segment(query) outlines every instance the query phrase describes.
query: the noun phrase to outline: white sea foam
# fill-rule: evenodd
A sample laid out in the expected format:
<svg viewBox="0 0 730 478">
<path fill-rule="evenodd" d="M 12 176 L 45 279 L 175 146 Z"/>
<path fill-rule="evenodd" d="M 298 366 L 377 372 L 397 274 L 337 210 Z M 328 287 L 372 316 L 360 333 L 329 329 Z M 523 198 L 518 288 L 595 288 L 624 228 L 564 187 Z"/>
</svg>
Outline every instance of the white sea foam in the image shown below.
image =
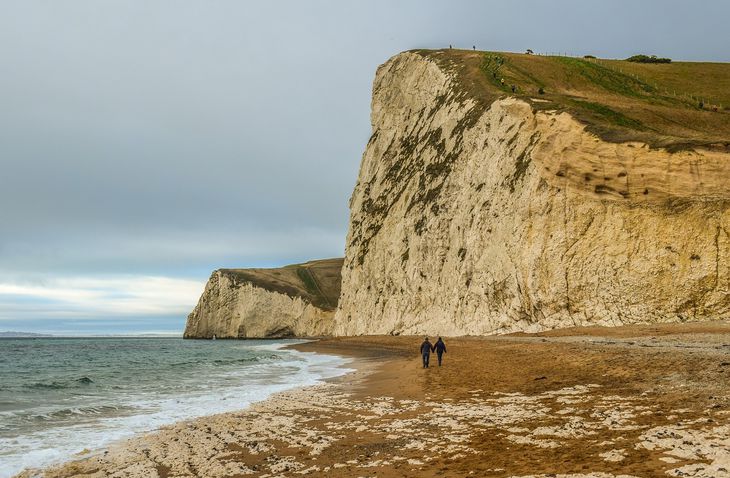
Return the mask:
<svg viewBox="0 0 730 478">
<path fill-rule="evenodd" d="M 67 424 L 38 430 L 21 436 L 7 437 L 0 435 L 0 478 L 7 478 L 28 467 L 38 468 L 70 459 L 84 450 L 98 450 L 115 441 L 129 437 L 136 433 L 146 432 L 177 421 L 241 409 L 255 402 L 263 400 L 275 393 L 289 389 L 318 383 L 325 379 L 342 375 L 351 371 L 345 367 L 348 360 L 341 357 L 300 352 L 292 350 L 280 350 L 287 344 L 279 343 L 251 346 L 258 351 L 270 351 L 281 356 L 282 360 L 265 363 L 256 363 L 212 375 L 201 375 L 197 389 L 193 393 L 178 392 L 174 395 L 158 393 L 149 389 L 116 397 L 118 407 L 124 407 L 126 414 L 108 416 L 80 408 L 73 412 L 79 416 L 79 420 L 69 419 Z M 3 419 L 0 415 L 0 426 Z"/>
</svg>

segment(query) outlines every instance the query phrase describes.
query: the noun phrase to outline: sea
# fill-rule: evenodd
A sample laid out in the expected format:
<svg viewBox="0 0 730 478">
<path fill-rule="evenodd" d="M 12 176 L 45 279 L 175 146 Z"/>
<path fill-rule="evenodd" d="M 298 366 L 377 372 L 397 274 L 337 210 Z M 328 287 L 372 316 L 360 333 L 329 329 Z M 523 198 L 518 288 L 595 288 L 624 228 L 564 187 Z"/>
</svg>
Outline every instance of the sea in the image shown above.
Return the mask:
<svg viewBox="0 0 730 478">
<path fill-rule="evenodd" d="M 82 451 L 102 448 L 112 442 L 180 420 L 241 409 L 274 393 L 297 387 L 310 385 L 347 373 L 347 358 L 301 352 L 285 348 L 293 340 L 184 340 L 180 338 L 105 338 L 0 338 L 0 478 L 10 477 L 27 467 L 41 467 L 71 459 Z"/>
</svg>

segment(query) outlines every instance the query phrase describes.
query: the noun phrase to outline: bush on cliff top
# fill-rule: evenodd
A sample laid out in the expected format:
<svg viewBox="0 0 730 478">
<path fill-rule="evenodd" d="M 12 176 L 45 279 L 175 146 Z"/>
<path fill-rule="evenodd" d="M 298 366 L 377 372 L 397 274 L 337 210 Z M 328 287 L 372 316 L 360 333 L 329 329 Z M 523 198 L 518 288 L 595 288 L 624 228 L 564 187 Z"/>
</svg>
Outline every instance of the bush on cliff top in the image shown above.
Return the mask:
<svg viewBox="0 0 730 478">
<path fill-rule="evenodd" d="M 638 63 L 671 63 L 672 60 L 669 58 L 661 58 L 654 55 L 646 55 L 641 54 L 635 55 L 630 57 L 626 59 L 626 61 Z"/>
</svg>

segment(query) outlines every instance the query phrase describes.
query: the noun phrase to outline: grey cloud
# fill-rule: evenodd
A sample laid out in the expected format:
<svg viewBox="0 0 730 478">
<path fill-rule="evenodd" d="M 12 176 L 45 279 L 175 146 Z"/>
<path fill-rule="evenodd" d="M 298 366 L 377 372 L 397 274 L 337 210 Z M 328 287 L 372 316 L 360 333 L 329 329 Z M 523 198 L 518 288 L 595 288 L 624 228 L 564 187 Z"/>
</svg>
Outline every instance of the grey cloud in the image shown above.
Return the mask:
<svg viewBox="0 0 730 478">
<path fill-rule="evenodd" d="M 114 273 L 163 274 L 204 279 L 216 267 L 275 265 L 342 254 L 347 225 L 347 205 L 369 130 L 370 89 L 376 66 L 398 51 L 414 48 L 460 47 L 501 50 L 562 51 L 620 57 L 643 51 L 689 60 L 730 61 L 726 22 L 730 9 L 726 2 L 703 2 L 701 7 L 681 1 L 538 1 L 511 2 L 453 1 L 232 1 L 155 0 L 3 1 L 0 22 L 0 277 Z"/>
</svg>

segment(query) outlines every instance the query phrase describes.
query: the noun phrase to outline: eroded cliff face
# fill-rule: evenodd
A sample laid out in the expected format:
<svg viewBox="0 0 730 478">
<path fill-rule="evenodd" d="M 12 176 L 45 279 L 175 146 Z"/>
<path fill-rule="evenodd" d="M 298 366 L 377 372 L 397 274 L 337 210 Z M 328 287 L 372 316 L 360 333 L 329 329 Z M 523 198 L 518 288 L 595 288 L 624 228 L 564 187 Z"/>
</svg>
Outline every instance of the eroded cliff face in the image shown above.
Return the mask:
<svg viewBox="0 0 730 478">
<path fill-rule="evenodd" d="M 673 153 L 638 143 L 608 143 L 591 134 L 567 113 L 541 111 L 522 99 L 501 98 L 486 106 L 462 92 L 451 74 L 433 60 L 418 53 L 402 53 L 379 68 L 374 84 L 371 121 L 374 130 L 363 157 L 359 177 L 350 203 L 351 219 L 342 274 L 342 291 L 335 319 L 335 334 L 490 334 L 584 325 L 605 325 L 726 318 L 730 311 L 730 212 L 730 154 L 706 149 Z"/>
<path fill-rule="evenodd" d="M 212 274 L 196 307 L 188 317 L 184 334 L 185 338 L 259 338 L 306 337 L 330 335 L 333 327 L 333 318 L 339 292 L 341 259 L 330 259 L 276 269 L 263 269 L 217 270 Z"/>
</svg>

